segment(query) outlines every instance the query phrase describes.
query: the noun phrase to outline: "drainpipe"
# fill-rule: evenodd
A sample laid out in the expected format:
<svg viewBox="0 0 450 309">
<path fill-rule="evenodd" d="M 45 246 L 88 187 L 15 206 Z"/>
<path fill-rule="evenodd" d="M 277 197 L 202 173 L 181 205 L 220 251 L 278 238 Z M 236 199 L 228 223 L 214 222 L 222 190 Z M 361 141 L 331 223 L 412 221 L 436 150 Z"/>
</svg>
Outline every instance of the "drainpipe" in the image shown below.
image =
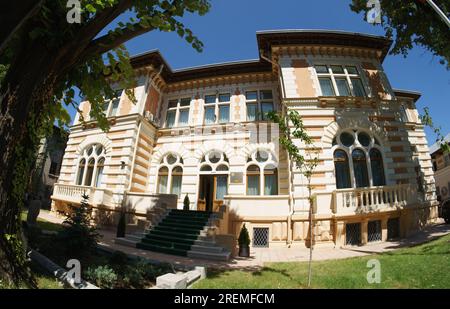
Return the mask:
<svg viewBox="0 0 450 309">
<path fill-rule="evenodd" d="M 288 199 L 289 213 L 287 217 L 287 244 L 291 245 L 293 241 L 292 217 L 294 214 L 294 194 L 292 190 L 294 186 L 293 183 L 293 173 L 292 175 L 293 165 L 288 153 L 287 153 L 288 169 L 288 176 L 289 180 L 288 185 Z M 287 113 L 288 107 L 286 106 L 284 101 L 285 97 L 285 87 L 282 72 L 279 64 L 274 62 L 270 59 L 265 56 L 262 49 L 260 52 L 260 57 L 273 65 L 277 67 L 280 81 L 281 89 L 281 93 L 282 115 L 284 115 Z"/>
</svg>

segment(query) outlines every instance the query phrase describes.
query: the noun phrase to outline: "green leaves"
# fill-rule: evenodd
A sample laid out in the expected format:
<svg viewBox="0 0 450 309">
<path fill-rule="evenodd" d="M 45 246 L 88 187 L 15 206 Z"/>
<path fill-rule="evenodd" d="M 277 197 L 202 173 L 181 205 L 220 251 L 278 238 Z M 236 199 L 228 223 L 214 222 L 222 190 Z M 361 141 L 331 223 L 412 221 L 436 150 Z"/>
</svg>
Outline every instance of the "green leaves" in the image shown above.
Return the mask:
<svg viewBox="0 0 450 309">
<path fill-rule="evenodd" d="M 445 65 L 450 69 L 450 32 L 447 25 L 426 1 L 402 1 L 380 0 L 381 4 L 382 23 L 386 36 L 394 39 L 394 45 L 390 54 L 402 54 L 406 56 L 409 51 L 414 45 L 418 45 L 422 46 L 434 55 L 441 58 L 439 62 Z M 351 10 L 357 13 L 363 12 L 364 16 L 370 8 L 367 8 L 367 0 L 353 0 L 350 6 Z M 450 10 L 450 1 L 436 0 L 435 2 L 448 17 Z"/>
<path fill-rule="evenodd" d="M 303 120 L 297 111 L 291 110 L 283 114 L 281 114 L 273 111 L 268 113 L 267 118 L 278 124 L 280 133 L 279 142 L 282 147 L 286 150 L 290 158 L 303 175 L 309 179 L 311 176 L 318 163 L 318 159 L 317 154 L 313 155 L 314 149 L 312 146 L 312 140 L 307 133 L 303 124 Z M 305 145 L 306 152 L 307 156 L 306 160 L 300 149 L 292 139 L 292 137 L 296 139 L 296 141 Z"/>
<path fill-rule="evenodd" d="M 424 107 L 423 111 L 423 115 L 419 115 L 419 117 L 422 123 L 432 129 L 434 133 L 436 136 L 436 143 L 439 143 L 442 151 L 445 153 L 450 153 L 450 146 L 446 140 L 445 142 L 445 137 L 441 132 L 441 127 L 436 127 L 433 122 L 432 118 L 429 112 L 429 108 L 428 107 Z"/>
</svg>

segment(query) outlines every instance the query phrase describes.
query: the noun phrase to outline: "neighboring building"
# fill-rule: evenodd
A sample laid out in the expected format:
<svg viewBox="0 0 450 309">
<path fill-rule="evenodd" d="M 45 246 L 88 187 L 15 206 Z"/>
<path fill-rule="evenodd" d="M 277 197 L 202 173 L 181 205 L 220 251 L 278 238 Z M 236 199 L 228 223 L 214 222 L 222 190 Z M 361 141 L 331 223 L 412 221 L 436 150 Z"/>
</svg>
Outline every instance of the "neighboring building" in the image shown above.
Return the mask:
<svg viewBox="0 0 450 309">
<path fill-rule="evenodd" d="M 67 132 L 63 131 L 58 127 L 54 126 L 53 129 L 52 135 L 41 139 L 35 165 L 30 182 L 29 193 L 41 198 L 43 209 L 50 209 L 51 203 L 52 202 L 51 197 L 54 185 L 57 182 L 62 163 L 68 137 Z"/>
<path fill-rule="evenodd" d="M 441 148 L 439 143 L 436 143 L 430 147 L 430 152 L 432 160 L 433 167 L 436 185 L 436 191 L 438 199 L 443 204 L 448 204 L 450 201 L 450 153 L 444 153 Z M 450 133 L 444 138 L 445 143 L 450 143 Z"/>
<path fill-rule="evenodd" d="M 185 195 L 189 196 L 192 210 L 224 211 L 217 233 L 237 236 L 244 222 L 249 230 L 253 246 L 281 246 L 307 244 L 309 239 L 307 185 L 305 177 L 292 165 L 286 153 L 278 144 L 276 126 L 266 121 L 266 112 L 273 110 L 284 112 L 295 109 L 302 115 L 306 130 L 314 142 L 314 149 L 305 149 L 305 145 L 294 140 L 306 155 L 318 152 L 319 164 L 312 177 L 312 191 L 315 197 L 314 217 L 315 221 L 314 236 L 317 244 L 344 246 L 406 236 L 437 218 L 437 206 L 431 160 L 425 134 L 414 105 L 421 95 L 415 92 L 392 89 L 381 65 L 392 43 L 384 37 L 337 31 L 307 30 L 257 32 L 260 59 L 254 60 L 216 64 L 173 71 L 157 50 L 133 57 L 132 63 L 140 77 L 135 92 L 137 101 L 134 105 L 123 92 L 110 102 L 106 112 L 112 128 L 106 133 L 97 128 L 95 120 L 89 121 L 89 102 L 82 102 L 80 108 L 88 122 L 80 123 L 77 115 L 72 126 L 59 179 L 52 197 L 54 211 L 64 211 L 68 203 L 78 203 L 83 191 L 90 193 L 90 203 L 97 208 L 97 220 L 103 224 L 115 224 L 117 213 L 123 205 L 138 218 L 146 218 L 154 205 L 170 204 L 171 193 L 178 196 L 177 207 L 182 208 Z"/>
</svg>

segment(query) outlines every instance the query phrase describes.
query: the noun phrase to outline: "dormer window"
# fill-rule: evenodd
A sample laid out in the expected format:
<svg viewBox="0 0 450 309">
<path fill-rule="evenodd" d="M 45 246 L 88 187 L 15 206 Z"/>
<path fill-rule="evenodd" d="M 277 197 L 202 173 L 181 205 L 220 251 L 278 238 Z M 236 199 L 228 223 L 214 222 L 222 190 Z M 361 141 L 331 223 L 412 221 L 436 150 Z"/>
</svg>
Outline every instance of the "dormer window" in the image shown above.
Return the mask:
<svg viewBox="0 0 450 309">
<path fill-rule="evenodd" d="M 315 67 L 322 94 L 322 96 L 346 96 L 365 97 L 366 95 L 363 84 L 356 66 L 328 65 L 316 65 Z"/>
</svg>

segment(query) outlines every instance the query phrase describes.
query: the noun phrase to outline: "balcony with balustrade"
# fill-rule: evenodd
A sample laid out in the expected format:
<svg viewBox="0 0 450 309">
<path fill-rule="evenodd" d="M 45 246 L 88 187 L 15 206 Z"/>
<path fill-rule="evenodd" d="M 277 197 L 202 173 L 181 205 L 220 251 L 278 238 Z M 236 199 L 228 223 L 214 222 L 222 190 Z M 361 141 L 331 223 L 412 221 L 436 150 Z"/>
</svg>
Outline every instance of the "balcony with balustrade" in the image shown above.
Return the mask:
<svg viewBox="0 0 450 309">
<path fill-rule="evenodd" d="M 80 204 L 82 197 L 84 194 L 88 196 L 88 204 L 95 207 L 102 206 L 112 207 L 116 206 L 113 199 L 113 192 L 107 189 L 102 188 L 98 188 L 87 186 L 73 185 L 59 184 L 55 184 L 54 189 L 53 195 L 51 196 L 52 200 L 65 202 L 67 203 Z"/>
<path fill-rule="evenodd" d="M 367 214 L 379 212 L 383 212 L 397 210 L 404 208 L 416 202 L 417 198 L 417 193 L 411 184 L 399 184 L 397 185 L 362 188 L 338 189 L 333 192 L 332 205 L 332 213 L 338 216 L 347 215 Z"/>
</svg>

